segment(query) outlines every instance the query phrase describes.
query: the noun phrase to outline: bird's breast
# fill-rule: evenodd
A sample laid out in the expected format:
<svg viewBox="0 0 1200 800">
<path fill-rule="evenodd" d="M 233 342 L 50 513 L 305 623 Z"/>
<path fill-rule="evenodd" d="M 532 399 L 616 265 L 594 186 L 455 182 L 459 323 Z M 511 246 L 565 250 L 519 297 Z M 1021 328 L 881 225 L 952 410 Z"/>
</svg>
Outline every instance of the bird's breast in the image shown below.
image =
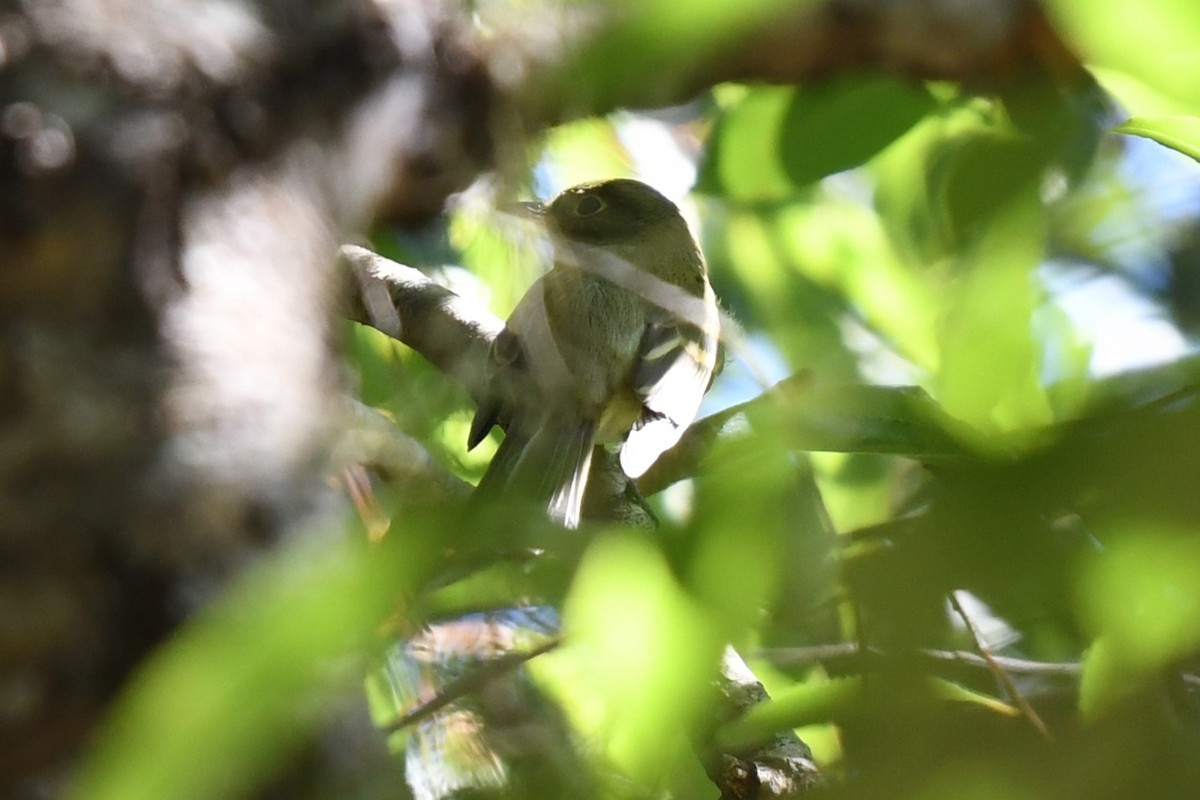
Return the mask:
<svg viewBox="0 0 1200 800">
<path fill-rule="evenodd" d="M 623 441 L 626 435 L 642 416 L 643 408 L 641 398 L 631 391 L 623 390 L 614 394 L 601 413 L 594 438 L 597 444 L 611 444 Z"/>
</svg>

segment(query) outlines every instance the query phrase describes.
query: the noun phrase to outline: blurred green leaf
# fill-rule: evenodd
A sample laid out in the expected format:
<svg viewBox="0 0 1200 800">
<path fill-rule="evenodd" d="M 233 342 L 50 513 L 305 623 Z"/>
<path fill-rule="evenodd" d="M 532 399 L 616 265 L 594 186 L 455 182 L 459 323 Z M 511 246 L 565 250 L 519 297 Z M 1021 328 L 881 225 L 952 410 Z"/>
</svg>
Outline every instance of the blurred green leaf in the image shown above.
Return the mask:
<svg viewBox="0 0 1200 800">
<path fill-rule="evenodd" d="M 804 185 L 826 176 L 861 165 L 938 107 L 936 101 L 925 88 L 917 84 L 886 76 L 844 78 L 814 87 L 796 90 L 784 118 L 778 145 L 782 162 L 791 180 L 798 185 Z"/>
<path fill-rule="evenodd" d="M 742 716 L 719 728 L 716 739 L 721 746 L 735 748 L 750 747 L 768 740 L 777 733 L 802 726 L 825 723 L 836 720 L 853 709 L 860 700 L 863 690 L 863 679 L 858 677 L 832 679 L 822 682 L 799 684 L 777 693 L 769 700 L 751 707 Z"/>
<path fill-rule="evenodd" d="M 935 321 L 941 302 L 939 288 L 901 261 L 873 211 L 865 205 L 824 197 L 820 203 L 790 205 L 779 210 L 769 218 L 774 224 L 773 232 L 794 268 L 819 284 L 836 290 L 873 330 L 879 333 L 901 354 L 923 369 L 935 370 L 938 362 Z"/>
<path fill-rule="evenodd" d="M 736 100 L 726 101 L 718 116 L 715 128 L 707 143 L 707 154 L 701 165 L 696 187 L 697 191 L 724 197 L 734 202 L 749 203 L 776 201 L 794 196 L 797 190 L 780 159 L 781 133 L 795 90 L 787 87 L 753 87 L 738 92 Z M 730 87 L 718 87 L 725 89 L 724 96 L 731 95 Z"/>
<path fill-rule="evenodd" d="M 580 183 L 629 176 L 633 170 L 630 156 L 621 143 L 612 122 L 605 118 L 588 118 L 567 123 L 553 128 L 548 135 L 543 150 L 543 160 L 553 168 L 557 180 L 565 187 Z"/>
<path fill-rule="evenodd" d="M 1013 770 L 1006 770 L 990 764 L 973 764 L 951 763 L 935 775 L 925 776 L 925 784 L 911 795 L 915 800 L 958 800 L 969 797 L 973 800 L 1033 800 L 1047 795 L 1036 792 L 1015 776 Z"/>
<path fill-rule="evenodd" d="M 1090 365 L 1094 350 L 1091 343 L 1082 338 L 1080 332 L 1063 309 L 1055 305 L 1044 305 L 1035 311 L 1035 334 L 1043 341 L 1046 360 L 1045 370 L 1049 384 L 1046 388 L 1047 396 L 1056 419 L 1071 419 L 1079 417 L 1093 395 L 1095 384 L 1090 374 Z"/>
<path fill-rule="evenodd" d="M 903 455 L 917 460 L 934 461 L 966 454 L 959 439 L 963 429 L 920 387 L 893 387 L 853 384 L 818 383 L 800 376 L 780 383 L 772 390 L 781 401 L 775 411 L 781 432 L 795 448 L 812 451 Z"/>
<path fill-rule="evenodd" d="M 698 191 L 722 196 L 737 203 L 774 202 L 791 198 L 800 190 L 822 178 L 863 164 L 937 107 L 933 97 L 924 88 L 889 77 L 857 77 L 800 89 L 788 87 L 752 87 L 721 109 L 698 180 Z"/>
<path fill-rule="evenodd" d="M 955 292 L 956 297 L 940 331 L 943 359 L 937 395 L 947 413 L 986 434 L 1008 434 L 1008 438 L 987 442 L 988 447 L 1013 445 L 1020 441 L 1020 435 L 1052 420 L 1048 398 L 1040 379 L 1042 354 L 1032 326 L 1032 317 L 1040 296 L 1033 271 L 1043 257 L 1044 224 L 1039 203 L 1027 194 L 995 210 L 984 224 L 978 244 L 971 256 L 969 269 L 961 278 Z"/>
<path fill-rule="evenodd" d="M 1200 161 L 1200 117 L 1188 116 L 1177 116 L 1159 119 L 1132 118 L 1113 129 L 1114 132 L 1146 138 Z"/>
<path fill-rule="evenodd" d="M 777 587 L 781 565 L 776 556 L 794 519 L 796 481 L 790 453 L 768 437 L 754 437 L 732 442 L 715 450 L 699 488 L 694 529 L 691 533 L 693 549 L 686 571 L 688 588 L 711 612 L 723 639 L 737 646 L 745 643 L 763 608 L 769 607 Z"/>
<path fill-rule="evenodd" d="M 1089 69 L 1101 87 L 1119 103 L 1123 110 L 1134 116 L 1154 118 L 1189 114 L 1188 104 L 1167 95 L 1143 81 L 1121 70 L 1093 64 Z"/>
<path fill-rule="evenodd" d="M 821 724 L 801 726 L 796 730 L 797 735 L 812 750 L 815 761 L 825 769 L 835 765 L 844 757 L 844 751 L 836 724 Z M 820 668 L 815 669 L 803 680 L 798 681 L 777 668 L 770 662 L 763 660 L 755 660 L 750 665 L 755 675 L 762 683 L 770 697 L 776 697 L 801 684 L 822 684 L 830 682 L 829 676 Z"/>
<path fill-rule="evenodd" d="M 462 204 L 451 216 L 448 232 L 450 242 L 459 250 L 462 264 L 481 281 L 474 289 L 482 294 L 486 289 L 487 295 L 479 298 L 499 316 L 506 318 L 528 288 L 547 266 L 537 250 L 537 244 L 545 234 L 535 223 L 500 211 L 488 204 Z"/>
<path fill-rule="evenodd" d="M 1047 9 L 1069 42 L 1083 53 L 1084 60 L 1089 63 L 1122 71 L 1180 103 L 1192 114 L 1200 114 L 1200 85 L 1186 78 L 1200 70 L 1200 8 L 1191 0 L 1113 0 L 1100 4 L 1084 0 L 1052 0 L 1046 4 Z"/>
<path fill-rule="evenodd" d="M 854 362 L 842 339 L 837 317 L 844 309 L 844 302 L 832 292 L 823 289 L 791 268 L 774 226 L 766 215 L 740 211 L 724 216 L 720 239 L 710 239 L 705 245 L 717 290 L 724 301 L 735 309 L 747 324 L 770 332 L 771 341 L 796 368 L 809 368 L 848 379 L 853 375 Z M 730 357 L 752 359 L 735 350 Z"/>
<path fill-rule="evenodd" d="M 311 541 L 296 545 L 247 575 L 226 595 L 186 626 L 138 671 L 102 727 L 79 773 L 73 796 L 87 800 L 157 800 L 241 796 L 262 779 L 313 730 L 330 699 L 360 683 L 361 675 L 343 660 L 373 643 L 377 628 L 405 588 L 411 588 L 430 565 L 432 539 L 427 536 L 403 536 L 395 531 L 384 548 Z"/>
<path fill-rule="evenodd" d="M 677 582 L 663 556 L 649 539 L 634 533 L 617 533 L 599 537 L 588 550 L 564 606 L 564 646 L 538 660 L 537 673 L 558 697 L 583 733 L 603 744 L 607 759 L 642 785 L 656 786 L 669 778 L 681 761 L 693 758 L 686 734 L 705 718 L 708 683 L 714 678 L 723 642 L 702 609 Z"/>
<path fill-rule="evenodd" d="M 1085 707 L 1094 711 L 1136 690 L 1138 685 L 1171 663 L 1200 650 L 1200 541 L 1192 530 L 1127 530 L 1110 549 L 1095 556 L 1080 576 L 1077 593 L 1081 616 L 1091 631 L 1099 635 L 1088 658 L 1084 694 Z"/>
<path fill-rule="evenodd" d="M 1037 186 L 1046 163 L 1045 154 L 1036 143 L 999 129 L 992 129 L 956 140 L 944 152 L 940 174 L 935 177 L 940 202 L 953 237 L 960 249 L 967 247 L 989 222 L 995 210 L 1016 202 L 1019 197 L 1025 203 L 1031 187 Z"/>
<path fill-rule="evenodd" d="M 862 705 L 870 705 L 872 692 L 883 690 L 870 684 L 868 677 L 856 676 L 813 683 L 799 684 L 779 692 L 771 699 L 750 708 L 739 718 L 721 728 L 717 735 L 718 742 L 727 747 L 747 747 L 768 740 L 778 732 L 804 726 L 834 721 L 862 713 Z M 1007 717 L 1020 716 L 1013 707 L 988 695 L 973 691 L 953 682 L 937 679 L 929 679 L 913 689 L 927 693 L 927 700 L 970 704 Z"/>
<path fill-rule="evenodd" d="M 397 341 L 370 327 L 354 323 L 345 323 L 345 350 L 358 375 L 358 393 L 364 403 L 375 406 L 382 406 L 389 402 L 400 389 L 399 351 L 402 346 Z"/>
<path fill-rule="evenodd" d="M 955 254 L 956 243 L 952 237 L 941 188 L 941 176 L 950 157 L 963 142 L 984 134 L 994 127 L 997 114 L 994 102 L 981 98 L 974 98 L 957 104 L 947 104 L 935 115 L 928 116 L 891 144 L 872 162 L 870 170 L 876 182 L 874 199 L 883 227 L 906 263 L 914 263 L 928 271 L 942 260 Z"/>
<path fill-rule="evenodd" d="M 1144 680 L 1145 675 L 1137 676 L 1132 674 L 1116 643 L 1111 637 L 1100 635 L 1093 641 L 1084 655 L 1079 697 L 1080 710 L 1085 719 L 1094 720 L 1102 716 L 1104 712 L 1137 693 L 1141 686 L 1137 678 Z"/>
<path fill-rule="evenodd" d="M 826 451 L 817 451 L 809 455 L 824 506 L 833 529 L 839 532 L 846 532 L 886 522 L 894 512 L 896 501 L 895 473 L 901 468 L 896 459 L 886 456 Z"/>
</svg>

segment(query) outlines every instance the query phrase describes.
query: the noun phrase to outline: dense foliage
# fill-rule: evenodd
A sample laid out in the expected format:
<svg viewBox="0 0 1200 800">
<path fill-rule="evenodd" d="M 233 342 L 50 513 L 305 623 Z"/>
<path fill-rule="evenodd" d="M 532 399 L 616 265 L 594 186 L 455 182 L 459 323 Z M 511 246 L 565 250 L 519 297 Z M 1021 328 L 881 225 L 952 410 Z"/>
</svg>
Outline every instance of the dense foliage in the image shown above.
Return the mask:
<svg viewBox="0 0 1200 800">
<path fill-rule="evenodd" d="M 377 251 L 429 271 L 504 316 L 543 265 L 531 233 L 494 210 L 520 191 L 544 197 L 579 180 L 634 175 L 677 197 L 699 233 L 719 297 L 741 329 L 728 331 L 728 363 L 706 402 L 709 414 L 747 403 L 688 478 L 649 498 L 662 522 L 653 535 L 604 525 L 571 532 L 479 530 L 455 508 L 420 507 L 397 486 L 376 485 L 377 502 L 395 515 L 381 545 L 364 551 L 357 526 L 267 564 L 177 639 L 132 687 L 85 772 L 83 797 L 214 797 L 241 785 L 286 754 L 325 693 L 357 689 L 364 659 L 427 622 L 534 603 L 561 611 L 563 644 L 527 664 L 533 681 L 561 705 L 606 795 L 713 796 L 687 735 L 748 747 L 776 730 L 797 729 L 827 777 L 817 796 L 983 798 L 1185 796 L 1200 783 L 1197 653 L 1200 649 L 1200 368 L 1188 344 L 1200 313 L 1195 277 L 1200 227 L 1200 85 L 1190 79 L 1200 48 L 1200 12 L 1183 0 L 1100 4 L 1056 0 L 1047 13 L 1087 68 L 1030 67 L 984 84 L 921 81 L 873 72 L 791 86 L 720 83 L 682 107 L 566 122 L 526 148 L 533 170 L 522 188 L 490 177 L 459 197 L 442 221 L 420 232 L 388 228 L 372 234 Z M 488 454 L 463 451 L 473 407 L 452 380 L 379 332 L 346 323 L 344 353 L 362 396 L 464 479 L 478 478 Z M 714 722 L 710 687 L 726 643 L 742 652 L 774 698 L 738 720 Z M 733 22 L 717 10 L 675 27 L 647 11 L 643 68 Z M 611 57 L 618 40 L 578 59 L 578 90 L 621 101 L 631 64 Z M 492 562 L 488 554 L 533 545 L 537 563 Z M 380 619 L 402 606 L 404 619 L 379 641 Z M 373 704 L 386 719 L 389 697 L 372 681 Z"/>
</svg>

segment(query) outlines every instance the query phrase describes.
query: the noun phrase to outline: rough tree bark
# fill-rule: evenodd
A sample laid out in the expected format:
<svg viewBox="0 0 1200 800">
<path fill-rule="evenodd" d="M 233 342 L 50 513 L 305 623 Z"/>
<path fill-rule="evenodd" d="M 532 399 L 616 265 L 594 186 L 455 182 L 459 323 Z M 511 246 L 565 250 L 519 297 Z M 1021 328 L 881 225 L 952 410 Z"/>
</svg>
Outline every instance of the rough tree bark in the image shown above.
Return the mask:
<svg viewBox="0 0 1200 800">
<path fill-rule="evenodd" d="M 0 438 L 0 792 L 9 797 L 32 776 L 53 775 L 71 756 L 137 661 L 256 552 L 301 529 L 331 502 L 326 479 L 328 440 L 343 403 L 332 333 L 336 278 L 331 266 L 340 240 L 378 219 L 420 219 L 438 212 L 447 193 L 465 186 L 490 160 L 487 131 L 492 89 L 457 20 L 435 4 L 358 2 L 234 4 L 230 3 L 32 1 L 0 15 Z"/>
</svg>

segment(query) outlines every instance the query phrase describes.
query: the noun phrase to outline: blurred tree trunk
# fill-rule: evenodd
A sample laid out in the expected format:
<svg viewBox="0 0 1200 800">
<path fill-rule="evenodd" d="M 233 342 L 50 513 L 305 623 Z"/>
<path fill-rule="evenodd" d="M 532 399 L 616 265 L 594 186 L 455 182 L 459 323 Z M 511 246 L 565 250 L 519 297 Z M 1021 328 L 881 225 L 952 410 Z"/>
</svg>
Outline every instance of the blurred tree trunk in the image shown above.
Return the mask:
<svg viewBox="0 0 1200 800">
<path fill-rule="evenodd" d="M 220 2 L 32 2 L 0 14 L 0 796 L 12 796 L 29 776 L 55 775 L 102 713 L 106 702 L 145 653 L 260 549 L 298 532 L 330 510 L 325 446 L 342 408 L 333 330 L 337 245 L 379 216 L 416 220 L 439 212 L 445 195 L 465 185 L 487 162 L 489 87 L 475 58 L 436 4 L 265 3 L 255 8 Z"/>
</svg>

